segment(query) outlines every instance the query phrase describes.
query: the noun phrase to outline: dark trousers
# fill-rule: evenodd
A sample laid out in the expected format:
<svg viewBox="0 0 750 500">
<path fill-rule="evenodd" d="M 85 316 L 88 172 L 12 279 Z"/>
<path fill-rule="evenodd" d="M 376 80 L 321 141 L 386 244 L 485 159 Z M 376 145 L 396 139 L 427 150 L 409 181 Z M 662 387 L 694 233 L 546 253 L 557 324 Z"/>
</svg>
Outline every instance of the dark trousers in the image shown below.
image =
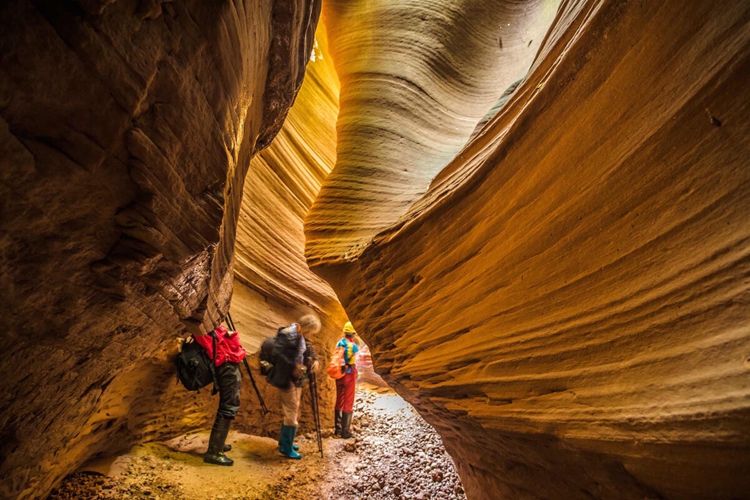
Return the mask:
<svg viewBox="0 0 750 500">
<path fill-rule="evenodd" d="M 339 410 L 345 412 L 352 412 L 356 387 L 357 374 L 356 369 L 351 369 L 352 373 L 347 373 L 341 378 L 336 380 L 336 401 L 335 410 Z"/>
<path fill-rule="evenodd" d="M 239 363 L 226 362 L 216 368 L 216 373 L 219 391 L 220 399 L 217 415 L 225 418 L 232 419 L 235 417 L 240 406 L 241 371 Z"/>
</svg>

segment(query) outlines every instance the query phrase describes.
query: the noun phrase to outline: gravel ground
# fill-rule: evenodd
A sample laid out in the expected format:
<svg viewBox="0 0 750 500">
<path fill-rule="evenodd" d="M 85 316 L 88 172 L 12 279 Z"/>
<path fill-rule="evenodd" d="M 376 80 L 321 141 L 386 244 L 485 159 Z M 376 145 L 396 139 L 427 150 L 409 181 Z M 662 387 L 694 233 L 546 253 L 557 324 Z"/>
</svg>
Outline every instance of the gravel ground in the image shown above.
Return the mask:
<svg viewBox="0 0 750 500">
<path fill-rule="evenodd" d="M 231 433 L 229 441 L 235 448 L 228 455 L 235 459 L 235 467 L 216 467 L 201 462 L 208 436 L 206 432 L 183 436 L 167 443 L 156 443 L 135 447 L 125 454 L 68 476 L 47 500 L 206 500 L 269 500 L 273 499 L 370 500 L 464 500 L 465 496 L 452 462 L 435 431 L 400 397 L 387 388 L 358 387 L 355 409 L 354 427 L 357 437 L 349 440 L 324 438 L 325 458 L 320 458 L 313 435 L 300 436 L 297 441 L 304 456 L 299 462 L 279 456 L 275 439 Z"/>
<path fill-rule="evenodd" d="M 359 390 L 355 406 L 359 431 L 356 439 L 344 443 L 343 450 L 355 456 L 355 460 L 347 460 L 342 473 L 334 474 L 333 488 L 328 497 L 335 499 L 360 499 L 383 500 L 387 499 L 438 500 L 464 500 L 465 496 L 451 459 L 434 429 L 421 418 L 414 409 L 395 393 L 380 394 L 369 390 Z"/>
</svg>

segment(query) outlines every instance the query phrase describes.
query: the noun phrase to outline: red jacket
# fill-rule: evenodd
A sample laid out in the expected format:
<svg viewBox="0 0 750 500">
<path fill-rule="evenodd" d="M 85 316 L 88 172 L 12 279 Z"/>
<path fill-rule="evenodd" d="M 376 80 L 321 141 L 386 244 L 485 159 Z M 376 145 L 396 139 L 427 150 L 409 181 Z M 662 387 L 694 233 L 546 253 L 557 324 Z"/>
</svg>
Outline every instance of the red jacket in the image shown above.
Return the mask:
<svg viewBox="0 0 750 500">
<path fill-rule="evenodd" d="M 228 361 L 235 363 L 239 363 L 246 357 L 246 353 L 240 342 L 239 335 L 235 332 L 230 332 L 223 326 L 219 326 L 214 331 L 217 337 L 216 342 L 217 349 L 217 354 L 214 365 L 219 366 Z M 195 340 L 207 351 L 209 358 L 213 358 L 213 340 L 211 335 L 204 335 L 202 336 L 196 335 Z"/>
</svg>

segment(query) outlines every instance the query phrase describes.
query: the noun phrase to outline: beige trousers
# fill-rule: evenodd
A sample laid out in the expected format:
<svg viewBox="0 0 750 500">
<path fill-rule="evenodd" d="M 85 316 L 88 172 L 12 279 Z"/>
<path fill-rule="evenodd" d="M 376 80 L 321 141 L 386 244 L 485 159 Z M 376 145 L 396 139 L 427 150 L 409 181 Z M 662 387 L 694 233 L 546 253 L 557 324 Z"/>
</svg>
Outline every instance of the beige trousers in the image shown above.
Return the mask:
<svg viewBox="0 0 750 500">
<path fill-rule="evenodd" d="M 301 388 L 292 385 L 292 388 L 287 390 L 280 390 L 280 394 L 283 413 L 283 425 L 297 427 L 298 425 L 298 414 L 301 396 Z"/>
</svg>

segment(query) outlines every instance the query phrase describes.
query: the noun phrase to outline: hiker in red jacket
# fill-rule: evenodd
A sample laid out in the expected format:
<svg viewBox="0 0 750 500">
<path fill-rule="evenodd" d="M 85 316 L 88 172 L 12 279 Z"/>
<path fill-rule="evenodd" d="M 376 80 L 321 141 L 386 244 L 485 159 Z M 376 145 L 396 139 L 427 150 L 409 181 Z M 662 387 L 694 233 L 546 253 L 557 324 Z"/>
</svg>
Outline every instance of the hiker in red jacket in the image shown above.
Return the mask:
<svg viewBox="0 0 750 500">
<path fill-rule="evenodd" d="M 228 331 L 226 327 L 220 326 L 207 335 L 195 335 L 195 339 L 207 352 L 210 359 L 214 358 L 213 347 L 213 336 L 216 340 L 215 372 L 220 396 L 220 401 L 214 424 L 210 435 L 208 449 L 204 457 L 204 462 L 218 465 L 229 466 L 233 465 L 233 460 L 225 456 L 224 452 L 231 450 L 231 445 L 225 445 L 231 423 L 236 415 L 240 405 L 241 373 L 239 364 L 245 358 L 246 353 L 240 342 L 238 333 Z"/>
</svg>

